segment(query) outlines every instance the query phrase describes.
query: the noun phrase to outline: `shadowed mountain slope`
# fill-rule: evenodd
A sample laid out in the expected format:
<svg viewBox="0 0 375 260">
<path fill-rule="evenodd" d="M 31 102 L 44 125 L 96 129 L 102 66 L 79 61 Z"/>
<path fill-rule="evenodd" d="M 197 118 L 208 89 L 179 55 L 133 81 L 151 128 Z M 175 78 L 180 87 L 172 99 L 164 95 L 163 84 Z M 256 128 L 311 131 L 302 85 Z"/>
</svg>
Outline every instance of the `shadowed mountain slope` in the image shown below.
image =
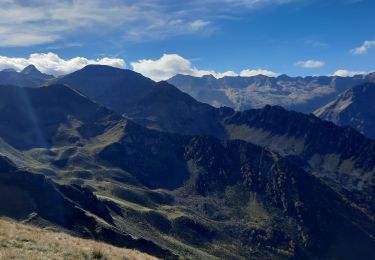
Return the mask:
<svg viewBox="0 0 375 260">
<path fill-rule="evenodd" d="M 191 97 L 166 82 L 161 82 L 157 83 L 133 71 L 98 65 L 89 65 L 82 69 L 73 73 L 60 78 L 55 81 L 60 84 L 65 84 L 83 93 L 92 99 L 137 122 L 155 129 L 164 130 L 186 134 L 210 134 L 223 135 L 224 133 L 220 126 L 211 119 L 218 118 L 214 108 L 208 105 L 198 102 Z"/>
<path fill-rule="evenodd" d="M 152 80 L 145 77 L 138 73 L 128 70 L 120 69 L 103 65 L 88 65 L 82 69 L 57 79 L 53 83 L 65 84 L 83 93 L 92 99 L 102 104 L 111 108 L 120 114 L 126 113 L 129 108 L 135 104 L 145 95 L 151 91 L 154 84 L 155 84 Z"/>
<path fill-rule="evenodd" d="M 309 171 L 328 183 L 334 189 L 339 190 L 349 198 L 361 204 L 374 214 L 374 195 L 375 163 L 374 159 L 375 149 L 375 142 L 365 137 L 351 128 L 343 128 L 322 120 L 312 115 L 307 115 L 300 113 L 287 111 L 280 107 L 272 107 L 268 106 L 263 109 L 240 112 L 226 111 L 224 123 L 231 139 L 242 139 L 262 146 L 286 156 L 292 156 L 293 160 Z"/>
<path fill-rule="evenodd" d="M 375 140 L 375 84 L 373 83 L 365 83 L 367 84 L 359 85 L 346 91 L 338 96 L 337 98 L 321 108 L 315 111 L 314 114 L 322 119 L 330 121 L 341 126 L 350 126 L 367 136 Z"/>
<path fill-rule="evenodd" d="M 120 116 L 109 110 L 93 102 L 74 90 L 62 85 L 54 85 L 47 88 L 21 88 L 13 86 L 0 86 L 0 119 L 2 123 L 0 126 L 0 135 L 6 142 L 15 147 L 21 149 L 28 149 L 34 147 L 47 147 L 53 145 L 57 145 L 78 144 L 91 136 L 99 134 L 114 121 L 119 120 Z"/>
</svg>

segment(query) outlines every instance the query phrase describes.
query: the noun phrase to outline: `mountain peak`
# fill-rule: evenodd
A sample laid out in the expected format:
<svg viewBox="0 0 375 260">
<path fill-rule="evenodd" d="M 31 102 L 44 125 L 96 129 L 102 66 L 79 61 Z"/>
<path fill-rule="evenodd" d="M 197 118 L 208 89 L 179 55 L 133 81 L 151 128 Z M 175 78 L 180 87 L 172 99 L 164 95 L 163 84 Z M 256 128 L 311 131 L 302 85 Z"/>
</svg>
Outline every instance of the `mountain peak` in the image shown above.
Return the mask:
<svg viewBox="0 0 375 260">
<path fill-rule="evenodd" d="M 286 74 L 282 74 L 278 76 L 277 79 L 282 80 L 290 80 L 290 77 Z"/>
<path fill-rule="evenodd" d="M 201 77 L 207 79 L 211 79 L 215 80 L 217 78 L 215 77 L 211 74 L 207 74 L 209 75 L 204 75 Z"/>
<path fill-rule="evenodd" d="M 36 66 L 32 64 L 30 65 L 29 65 L 22 70 L 21 73 L 31 75 L 38 75 L 43 74 L 35 67 Z"/>
<path fill-rule="evenodd" d="M 145 79 L 149 81 L 149 82 L 153 82 L 153 81 L 139 73 L 132 70 L 105 65 L 97 64 L 89 64 L 81 69 L 65 76 L 74 75 L 88 75 L 96 77 L 122 77 L 120 78 L 129 77 L 133 77 Z"/>
<path fill-rule="evenodd" d="M 109 70 L 124 71 L 124 69 L 111 66 L 107 65 L 95 64 L 91 64 L 87 65 L 80 70 Z"/>
<path fill-rule="evenodd" d="M 21 74 L 23 74 L 29 76 L 46 80 L 48 79 L 52 79 L 53 77 L 53 76 L 43 73 L 37 69 L 35 65 L 31 64 L 24 68 L 20 73 Z"/>
</svg>

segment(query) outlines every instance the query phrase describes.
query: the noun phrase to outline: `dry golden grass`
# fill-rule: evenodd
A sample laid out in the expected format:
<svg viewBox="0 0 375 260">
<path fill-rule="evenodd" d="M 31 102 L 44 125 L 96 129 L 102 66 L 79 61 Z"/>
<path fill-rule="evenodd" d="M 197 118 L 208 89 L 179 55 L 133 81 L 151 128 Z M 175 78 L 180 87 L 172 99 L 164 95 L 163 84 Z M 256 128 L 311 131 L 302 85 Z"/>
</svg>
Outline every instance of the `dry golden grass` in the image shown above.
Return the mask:
<svg viewBox="0 0 375 260">
<path fill-rule="evenodd" d="M 89 260 L 94 259 L 108 260 L 113 259 L 132 259 L 130 260 L 141 259 L 150 260 L 155 258 L 135 250 L 125 249 L 112 246 L 107 244 L 89 240 L 77 238 L 64 233 L 59 233 L 41 229 L 26 225 L 0 219 L 0 259 L 18 259 L 37 260 L 46 259 L 50 260 L 67 259 Z"/>
</svg>

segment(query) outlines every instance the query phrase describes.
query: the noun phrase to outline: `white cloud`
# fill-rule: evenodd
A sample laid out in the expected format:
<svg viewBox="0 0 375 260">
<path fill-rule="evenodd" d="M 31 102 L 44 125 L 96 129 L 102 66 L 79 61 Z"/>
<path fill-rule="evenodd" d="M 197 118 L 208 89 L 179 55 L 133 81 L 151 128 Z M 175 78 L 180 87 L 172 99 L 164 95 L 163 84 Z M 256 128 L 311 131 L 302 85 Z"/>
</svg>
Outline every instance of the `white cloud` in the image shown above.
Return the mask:
<svg viewBox="0 0 375 260">
<path fill-rule="evenodd" d="M 205 20 L 197 19 L 199 20 L 192 21 L 189 26 L 191 31 L 198 31 L 210 25 L 210 22 L 208 21 L 203 21 Z"/>
<path fill-rule="evenodd" d="M 245 69 L 247 70 L 243 70 L 240 72 L 240 76 L 245 77 L 249 77 L 259 75 L 264 75 L 270 77 L 277 77 L 278 75 L 277 73 L 267 70 L 261 69 L 257 69 L 253 70 Z"/>
<path fill-rule="evenodd" d="M 375 48 L 375 40 L 371 40 L 373 41 L 365 41 L 361 46 L 351 50 L 352 53 L 359 55 L 365 54 L 367 53 L 369 49 L 374 48 Z"/>
<path fill-rule="evenodd" d="M 279 4 L 285 4 L 293 2 L 296 2 L 296 0 L 205 0 L 202 2 L 210 3 L 214 3 L 216 2 L 227 7 L 229 7 L 227 5 L 244 8 L 249 8 L 253 9 L 254 8 L 258 8 L 266 5 Z"/>
<path fill-rule="evenodd" d="M 109 65 L 115 67 L 121 68 L 125 68 L 126 64 L 123 59 L 104 57 L 105 58 L 95 60 L 82 57 L 77 57 L 69 59 L 65 59 L 61 58 L 55 53 L 50 52 L 48 53 L 38 53 L 32 54 L 27 58 L 16 58 L 12 57 L 0 56 L 0 70 L 8 68 L 12 68 L 18 71 L 31 64 L 35 65 L 41 72 L 57 76 L 70 73 L 74 71 L 78 70 L 90 64 L 96 64 Z"/>
<path fill-rule="evenodd" d="M 219 72 L 214 71 L 210 70 L 199 69 L 193 66 L 190 60 L 184 58 L 177 54 L 164 54 L 162 57 L 156 60 L 146 59 L 140 60 L 136 62 L 132 62 L 131 64 L 134 70 L 154 80 L 158 81 L 162 80 L 166 80 L 178 74 L 190 75 L 199 77 L 205 75 L 212 75 L 217 78 L 221 78 L 227 76 L 252 76 L 261 74 L 273 77 L 278 75 L 271 71 L 261 69 L 253 70 L 245 69 L 247 70 L 242 70 L 239 74 L 233 71 Z"/>
<path fill-rule="evenodd" d="M 356 75 L 362 75 L 367 74 L 367 72 L 359 71 L 352 71 L 341 69 L 337 70 L 333 75 L 333 76 L 346 77 L 352 77 Z"/>
<path fill-rule="evenodd" d="M 216 25 L 215 21 L 249 9 L 259 8 L 266 5 L 281 4 L 292 2 L 291 0 L 193 0 L 184 2 L 171 0 L 146 0 L 142 1 L 126 0 L 31 0 L 0 0 L 0 47 L 28 46 L 52 43 L 72 36 L 78 32 L 80 38 L 82 33 L 95 34 L 97 38 L 110 32 L 116 32 L 118 42 L 123 39 L 140 40 L 159 39 L 179 35 L 214 31 Z"/>
<path fill-rule="evenodd" d="M 325 64 L 325 62 L 316 60 L 307 60 L 305 61 L 299 61 L 295 63 L 295 66 L 299 66 L 299 67 L 311 69 L 312 68 L 319 68 L 324 66 Z"/>
</svg>

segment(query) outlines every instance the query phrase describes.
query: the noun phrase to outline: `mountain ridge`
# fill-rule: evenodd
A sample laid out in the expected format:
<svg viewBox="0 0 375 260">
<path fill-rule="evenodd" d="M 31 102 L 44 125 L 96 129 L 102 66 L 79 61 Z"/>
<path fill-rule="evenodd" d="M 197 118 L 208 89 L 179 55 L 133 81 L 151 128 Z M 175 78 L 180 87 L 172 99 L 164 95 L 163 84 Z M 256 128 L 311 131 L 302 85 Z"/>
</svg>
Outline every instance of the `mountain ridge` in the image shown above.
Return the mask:
<svg viewBox="0 0 375 260">
<path fill-rule="evenodd" d="M 244 110 L 254 108 L 260 108 L 266 105 L 280 105 L 290 110 L 296 110 L 302 112 L 312 112 L 335 97 L 339 93 L 349 88 L 361 83 L 372 80 L 371 74 L 365 75 L 358 75 L 351 77 L 323 76 L 290 77 L 284 74 L 277 77 L 270 77 L 262 75 L 258 75 L 249 77 L 242 77 L 238 76 L 234 77 L 228 76 L 217 79 L 213 77 L 197 77 L 178 74 L 167 81 L 198 100 L 217 107 L 222 106 L 228 106 L 238 110 Z"/>
</svg>

